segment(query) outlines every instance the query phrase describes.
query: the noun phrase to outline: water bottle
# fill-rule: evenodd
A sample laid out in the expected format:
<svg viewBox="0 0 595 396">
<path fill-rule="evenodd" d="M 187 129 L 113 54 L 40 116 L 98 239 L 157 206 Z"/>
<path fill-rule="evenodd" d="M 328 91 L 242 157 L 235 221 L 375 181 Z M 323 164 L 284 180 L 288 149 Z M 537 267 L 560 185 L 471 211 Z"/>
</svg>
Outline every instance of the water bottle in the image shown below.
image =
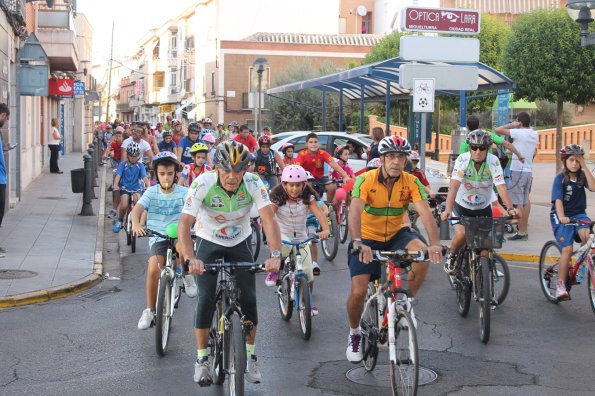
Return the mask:
<svg viewBox="0 0 595 396">
<path fill-rule="evenodd" d="M 580 284 L 584 281 L 587 271 L 586 264 L 585 266 L 584 264 L 580 266 L 576 274 L 575 279 L 576 283 L 579 284 Z"/>
</svg>

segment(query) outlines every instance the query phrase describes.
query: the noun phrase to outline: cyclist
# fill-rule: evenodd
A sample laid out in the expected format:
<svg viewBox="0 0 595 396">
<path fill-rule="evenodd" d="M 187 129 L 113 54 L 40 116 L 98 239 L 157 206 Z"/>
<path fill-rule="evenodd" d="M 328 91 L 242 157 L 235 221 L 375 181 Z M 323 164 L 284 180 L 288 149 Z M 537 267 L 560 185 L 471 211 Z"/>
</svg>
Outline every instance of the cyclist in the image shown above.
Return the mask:
<svg viewBox="0 0 595 396">
<path fill-rule="evenodd" d="M 310 210 L 323 226 L 323 228 L 318 237 L 323 240 L 327 239 L 330 233 L 328 222 L 319 208 L 315 198 L 316 193 L 307 183 L 307 173 L 300 165 L 291 165 L 282 170 L 281 185 L 272 190 L 270 196 L 280 229 L 282 239 L 297 242 L 305 240 L 307 236 L 307 217 Z M 311 290 L 313 286 L 313 265 L 309 246 L 305 246 L 300 249 L 303 260 L 303 269 L 307 277 Z M 276 286 L 278 272 L 270 272 L 265 280 L 266 286 Z M 283 245 L 282 256 L 287 258 L 292 247 L 288 245 Z M 318 309 L 312 301 L 311 310 L 313 316 L 318 315 Z"/>
<path fill-rule="evenodd" d="M 209 150 L 205 144 L 201 143 L 195 143 L 190 150 L 194 163 L 190 164 L 184 166 L 179 179 L 178 184 L 187 187 L 189 187 L 194 180 L 200 175 L 206 171 L 210 171 L 212 169 L 204 163 L 207 159 L 207 155 Z"/>
<path fill-rule="evenodd" d="M 286 143 L 281 146 L 281 151 L 283 154 L 283 161 L 286 166 L 291 165 L 295 163 L 294 154 L 294 145 L 291 143 Z"/>
<path fill-rule="evenodd" d="M 166 235 L 166 229 L 169 224 L 177 223 L 184 204 L 187 188 L 176 184 L 176 175 L 181 167 L 174 153 L 166 151 L 157 154 L 153 160 L 153 167 L 156 174 L 157 184 L 147 189 L 131 212 L 133 234 L 137 236 L 146 235 L 146 230 L 140 222 L 144 211 L 147 211 L 146 223 L 148 228 Z M 143 330 L 149 328 L 154 320 L 160 270 L 165 264 L 165 259 L 169 242 L 158 237 L 151 237 L 149 241 L 150 250 L 148 264 L 146 283 L 146 308 L 143 312 L 138 322 L 138 329 Z M 193 276 L 188 274 L 184 278 L 185 294 L 191 298 L 196 297 L 197 291 Z"/>
<path fill-rule="evenodd" d="M 281 244 L 280 233 L 267 191 L 259 177 L 246 172 L 249 161 L 249 153 L 246 147 L 234 141 L 227 141 L 219 145 L 215 157 L 215 171 L 201 174 L 192 184 L 186 197 L 186 202 L 179 221 L 178 232 L 182 255 L 189 260 L 189 273 L 197 274 L 198 296 L 195 318 L 195 331 L 197 350 L 197 359 L 195 364 L 194 381 L 202 385 L 209 385 L 212 381 L 207 354 L 208 334 L 214 309 L 217 276 L 209 273 L 204 274 L 204 263 L 211 263 L 222 257 L 228 262 L 253 262 L 250 239 L 251 235 L 250 212 L 252 205 L 256 205 L 268 238 L 268 245 L 271 250 L 271 257 L 265 261 L 266 271 L 275 272 L 280 269 Z M 255 352 L 255 338 L 258 321 L 256 306 L 255 275 L 247 271 L 238 271 L 236 276 L 237 286 L 241 289 L 240 300 L 245 319 L 253 324 L 250 331 L 246 334 L 246 351 L 249 358 L 246 378 L 249 382 L 258 383 L 262 380 Z M 195 253 L 190 236 L 190 227 L 195 223 L 195 232 L 197 236 Z"/>
<path fill-rule="evenodd" d="M 348 183 L 350 179 L 348 174 L 336 163 L 333 160 L 330 154 L 319 148 L 319 140 L 316 132 L 311 132 L 306 137 L 307 148 L 300 151 L 295 159 L 295 164 L 300 165 L 307 171 L 309 171 L 315 178 L 313 187 L 321 197 L 324 189 L 327 194 L 327 202 L 332 202 L 334 198 L 334 193 L 336 190 L 336 185 L 330 182 L 329 178 L 324 175 L 325 171 L 324 164 L 326 163 L 342 177 L 345 183 Z"/>
<path fill-rule="evenodd" d="M 166 151 L 171 152 L 175 154 L 176 152 L 177 145 L 176 144 L 173 140 L 173 134 L 171 130 L 167 131 L 164 131 L 162 135 L 163 136 L 163 140 L 162 142 L 158 144 L 158 148 L 159 152 L 163 152 Z"/>
<path fill-rule="evenodd" d="M 271 149 L 271 141 L 270 137 L 265 135 L 260 137 L 258 141 L 259 148 L 255 153 L 256 158 L 255 163 L 256 170 L 262 180 L 268 182 L 270 190 L 271 190 L 279 184 L 277 166 L 279 167 L 282 172 L 285 167 L 285 164 L 280 155 Z"/>
<path fill-rule="evenodd" d="M 178 120 L 174 120 L 173 123 L 173 140 L 177 146 L 179 143 L 185 136 L 182 123 Z"/>
<path fill-rule="evenodd" d="M 152 161 L 153 152 L 151 147 L 147 141 L 142 139 L 143 130 L 142 126 L 137 124 L 132 128 L 130 137 L 124 140 L 122 144 L 121 156 L 120 162 L 126 162 L 128 153 L 127 149 L 133 142 L 139 148 L 140 152 L 143 156 L 147 156 L 150 165 Z"/>
<path fill-rule="evenodd" d="M 208 148 L 209 149 L 207 157 L 207 161 L 209 165 L 213 164 L 214 155 L 216 151 L 216 147 L 215 145 L 217 138 L 212 134 L 205 134 L 203 138 L 204 143 Z"/>
<path fill-rule="evenodd" d="M 459 155 L 455 162 L 451 176 L 451 180 L 444 211 L 441 215 L 441 220 L 448 220 L 452 213 L 456 217 L 492 217 L 492 209 L 491 205 L 494 199 L 493 190 L 494 185 L 502 198 L 509 214 L 516 216 L 516 212 L 506 189 L 503 172 L 498 157 L 488 152 L 493 142 L 491 135 L 485 131 L 479 129 L 468 133 L 466 140 L 471 151 Z M 465 244 L 465 228 L 459 221 L 453 221 L 455 228 L 455 234 L 452 239 L 450 252 L 447 256 L 444 266 L 446 272 L 451 275 L 456 273 L 456 255 Z"/>
<path fill-rule="evenodd" d="M 254 136 L 250 133 L 250 129 L 247 125 L 243 125 L 239 127 L 239 134 L 232 138 L 235 141 L 243 144 L 248 148 L 250 153 L 254 153 L 259 148 L 258 143 Z"/>
<path fill-rule="evenodd" d="M 433 263 L 439 263 L 442 258 L 438 229 L 430 210 L 423 187 L 417 178 L 403 171 L 406 160 L 411 148 L 407 139 L 397 136 L 387 136 L 380 141 L 378 149 L 382 165 L 378 168 L 364 173 L 357 178 L 352 191 L 352 199 L 349 212 L 349 227 L 352 238 L 349 249 L 360 249 L 359 255 L 349 255 L 349 266 L 351 277 L 351 292 L 347 302 L 347 307 L 350 330 L 346 358 L 353 363 L 359 363 L 363 357 L 361 347 L 362 337 L 359 323 L 369 282 L 379 278 L 381 274 L 381 265 L 373 260 L 372 249 L 392 250 L 399 249 L 428 250 L 429 258 Z M 420 215 L 432 246 L 427 247 L 420 239 L 419 234 L 402 225 L 403 213 L 410 201 L 414 202 L 416 210 Z M 413 263 L 412 269 L 408 276 L 411 293 L 416 296 L 424 280 L 429 262 Z"/>
<path fill-rule="evenodd" d="M 177 148 L 177 156 L 179 161 L 184 164 L 189 164 L 193 163 L 193 159 L 190 150 L 195 143 L 198 143 L 198 138 L 201 128 L 199 124 L 195 122 L 189 124 L 188 129 L 188 136 L 183 137 L 180 141 Z"/>
<path fill-rule="evenodd" d="M 569 226 L 570 218 L 580 219 L 586 221 L 591 221 L 585 213 L 587 204 L 585 188 L 595 192 L 595 179 L 587 167 L 583 156 L 584 152 L 581 146 L 574 144 L 566 146 L 560 150 L 560 155 L 564 168 L 554 179 L 551 199 L 552 203 L 550 218 L 554 235 L 561 249 L 558 272 L 557 298 L 561 301 L 569 300 L 569 296 L 565 284 L 573 249 L 573 241 L 583 244 L 589 240 L 589 225 L 581 224 Z"/>
<path fill-rule="evenodd" d="M 120 196 L 120 202 L 118 208 L 118 220 L 114 223 L 113 232 L 118 233 L 122 225 L 124 216 L 129 204 L 130 198 L 137 202 L 140 197 L 141 185 L 142 180 L 145 186 L 150 186 L 147 176 L 145 168 L 142 164 L 138 162 L 141 154 L 140 146 L 137 143 L 133 142 L 126 147 L 127 156 L 127 160 L 121 162 L 118 167 L 116 174 L 113 181 L 113 191 L 118 191 Z"/>
<path fill-rule="evenodd" d="M 202 121 L 202 128 L 206 130 L 211 130 L 213 126 L 213 122 L 211 118 L 205 117 Z"/>
<path fill-rule="evenodd" d="M 164 123 L 158 122 L 154 131 L 154 134 L 157 145 L 161 144 L 164 138 L 163 136 L 164 132 L 163 128 L 163 124 Z"/>
</svg>

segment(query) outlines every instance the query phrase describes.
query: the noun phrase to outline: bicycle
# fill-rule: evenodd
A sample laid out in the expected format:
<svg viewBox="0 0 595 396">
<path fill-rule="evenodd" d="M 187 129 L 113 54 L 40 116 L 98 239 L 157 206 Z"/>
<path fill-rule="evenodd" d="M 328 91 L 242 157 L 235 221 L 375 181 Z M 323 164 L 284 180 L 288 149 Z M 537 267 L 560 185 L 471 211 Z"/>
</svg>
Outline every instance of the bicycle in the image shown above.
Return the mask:
<svg viewBox="0 0 595 396">
<path fill-rule="evenodd" d="M 341 200 L 336 208 L 337 217 L 338 229 L 339 240 L 341 244 L 345 243 L 349 234 L 348 219 L 349 210 L 348 199 Z M 347 195 L 350 196 L 350 192 L 347 192 Z"/>
<path fill-rule="evenodd" d="M 493 249 L 501 248 L 505 229 L 505 223 L 512 217 L 451 217 L 450 220 L 459 220 L 465 228 L 466 245 L 458 255 L 456 265 L 458 269 L 451 279 L 454 285 L 457 297 L 457 305 L 460 316 L 466 317 L 470 308 L 471 295 L 479 305 L 480 339 L 483 343 L 488 343 L 490 336 L 490 317 L 492 306 L 496 306 L 503 301 L 508 292 L 508 286 L 504 286 L 505 293 L 501 292 L 499 296 L 495 295 L 494 290 L 495 278 L 499 281 L 500 277 L 495 268 L 495 261 Z M 487 256 L 482 256 L 482 252 L 487 252 Z M 507 283 L 506 276 L 503 276 L 504 282 Z"/>
<path fill-rule="evenodd" d="M 282 240 L 283 244 L 292 246 L 291 251 L 284 261 L 283 267 L 280 271 L 278 279 L 278 286 L 277 290 L 280 314 L 283 320 L 288 321 L 291 319 L 295 302 L 299 315 L 301 332 L 304 339 L 309 340 L 311 336 L 312 317 L 311 308 L 311 302 L 312 298 L 308 280 L 306 275 L 302 268 L 302 261 L 301 247 L 309 245 L 311 241 L 317 240 L 317 236 L 312 236 L 300 242 L 294 242 Z"/>
<path fill-rule="evenodd" d="M 137 193 L 142 195 L 142 191 L 135 192 L 130 192 L 128 206 L 125 212 L 124 217 L 122 223 L 122 227 L 125 231 L 126 235 L 127 246 L 131 246 L 131 252 L 134 253 L 136 252 L 136 237 L 132 231 L 132 222 L 131 213 L 136 203 L 136 199 L 134 198 Z"/>
<path fill-rule="evenodd" d="M 214 383 L 220 385 L 224 383 L 226 373 L 228 377 L 228 390 L 230 395 L 244 395 L 244 375 L 246 368 L 245 334 L 249 333 L 253 327 L 252 323 L 246 320 L 241 310 L 239 299 L 240 290 L 236 285 L 236 271 L 241 268 L 255 273 L 264 271 L 264 264 L 225 262 L 222 258 L 210 264 L 205 264 L 205 271 L 219 275 L 219 280 L 216 293 L 215 307 L 209 332 L 208 348 L 210 369 Z M 186 260 L 186 266 L 190 263 Z"/>
<path fill-rule="evenodd" d="M 593 312 L 595 315 L 595 277 L 593 261 L 595 260 L 595 235 L 593 229 L 595 222 L 590 222 L 578 219 L 571 219 L 570 225 L 584 224 L 590 226 L 589 241 L 573 252 L 575 264 L 569 265 L 568 274 L 566 280 L 566 288 L 569 293 L 573 286 L 582 283 L 581 278 L 587 277 L 587 282 L 590 299 L 590 304 Z M 552 240 L 545 243 L 540 253 L 539 272 L 541 288 L 546 298 L 556 305 L 559 301 L 556 294 L 556 290 L 558 278 L 558 264 L 561 253 L 561 249 L 556 241 Z"/>
<path fill-rule="evenodd" d="M 363 363 L 365 370 L 369 372 L 373 371 L 376 365 L 378 356 L 378 343 L 383 344 L 388 343 L 389 354 L 390 378 L 393 395 L 415 395 L 417 391 L 419 371 L 419 361 L 415 317 L 412 304 L 413 298 L 410 291 L 403 287 L 403 282 L 407 279 L 406 275 L 411 269 L 412 263 L 426 261 L 427 256 L 425 251 L 410 251 L 404 250 L 386 251 L 372 250 L 374 260 L 387 267 L 386 278 L 384 274 L 381 281 L 377 280 L 369 283 L 367 292 L 364 302 L 364 307 L 360 321 L 360 326 L 364 339 L 362 343 Z M 351 254 L 359 254 L 359 250 L 353 249 Z"/>
<path fill-rule="evenodd" d="M 177 226 L 167 228 L 167 235 L 162 234 L 153 230 L 146 229 L 146 237 L 158 237 L 166 240 L 168 244 L 165 263 L 160 272 L 156 305 L 156 312 L 154 322 L 156 331 L 155 335 L 156 351 L 159 356 L 165 356 L 169 342 L 169 337 L 174 313 L 178 306 L 182 291 L 184 291 L 183 280 L 184 275 L 181 265 L 176 265 L 176 258 L 179 257 L 175 248 L 175 244 L 177 239 Z"/>
<path fill-rule="evenodd" d="M 253 217 L 250 222 L 252 231 L 251 238 L 251 249 L 253 254 L 253 258 L 256 262 L 260 251 L 261 243 L 261 230 L 262 226 L 260 221 L 260 217 Z"/>
<path fill-rule="evenodd" d="M 324 256 L 328 261 L 332 261 L 337 255 L 339 243 L 338 234 L 339 228 L 336 207 L 330 202 L 325 201 L 325 203 L 328 208 L 328 219 L 330 234 L 328 239 L 321 241 L 322 252 Z M 325 185 L 315 181 L 313 183 L 313 187 L 319 194 L 324 191 Z M 331 180 L 328 184 L 332 183 L 339 186 L 344 182 L 341 180 Z"/>
</svg>

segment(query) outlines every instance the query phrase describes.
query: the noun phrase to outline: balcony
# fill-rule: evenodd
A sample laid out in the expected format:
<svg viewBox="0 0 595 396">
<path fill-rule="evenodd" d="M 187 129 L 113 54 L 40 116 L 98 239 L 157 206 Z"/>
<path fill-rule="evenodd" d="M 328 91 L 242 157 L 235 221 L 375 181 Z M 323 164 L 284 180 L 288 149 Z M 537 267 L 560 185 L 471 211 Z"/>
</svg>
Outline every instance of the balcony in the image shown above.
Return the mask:
<svg viewBox="0 0 595 396">
<path fill-rule="evenodd" d="M 116 111 L 120 113 L 130 112 L 131 110 L 129 103 L 118 103 L 116 106 Z"/>
<path fill-rule="evenodd" d="M 71 6 L 67 4 L 55 4 L 53 8 L 43 7 L 40 3 L 36 9 L 36 21 L 37 19 L 36 35 L 50 61 L 50 67 L 52 70 L 71 71 L 76 71 L 79 62 L 78 55 L 78 49 Z"/>
<path fill-rule="evenodd" d="M 25 4 L 25 0 L 0 0 L 0 3 L 3 3 L 3 7 L 8 11 L 6 15 L 9 22 L 12 26 L 15 33 L 19 33 L 21 27 L 25 27 L 26 9 Z"/>
</svg>

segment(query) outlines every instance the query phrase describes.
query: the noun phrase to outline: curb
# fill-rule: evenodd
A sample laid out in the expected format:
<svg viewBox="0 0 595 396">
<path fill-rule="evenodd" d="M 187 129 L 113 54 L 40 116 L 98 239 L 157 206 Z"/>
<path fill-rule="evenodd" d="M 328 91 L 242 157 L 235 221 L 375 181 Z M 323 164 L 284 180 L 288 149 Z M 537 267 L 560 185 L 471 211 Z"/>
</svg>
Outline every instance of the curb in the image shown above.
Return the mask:
<svg viewBox="0 0 595 396">
<path fill-rule="evenodd" d="M 541 256 L 533 254 L 525 253 L 519 253 L 501 252 L 497 252 L 499 255 L 507 261 L 511 261 L 526 262 L 535 263 L 535 264 L 539 263 L 540 257 Z"/>
<path fill-rule="evenodd" d="M 101 189 L 99 202 L 96 243 L 92 273 L 76 281 L 46 289 L 12 295 L 7 297 L 0 298 L 0 308 L 9 308 L 45 302 L 73 295 L 90 288 L 103 280 L 103 251 L 104 235 L 105 213 L 105 204 L 106 186 L 105 181 L 106 169 L 102 166 L 101 185 Z"/>
</svg>

